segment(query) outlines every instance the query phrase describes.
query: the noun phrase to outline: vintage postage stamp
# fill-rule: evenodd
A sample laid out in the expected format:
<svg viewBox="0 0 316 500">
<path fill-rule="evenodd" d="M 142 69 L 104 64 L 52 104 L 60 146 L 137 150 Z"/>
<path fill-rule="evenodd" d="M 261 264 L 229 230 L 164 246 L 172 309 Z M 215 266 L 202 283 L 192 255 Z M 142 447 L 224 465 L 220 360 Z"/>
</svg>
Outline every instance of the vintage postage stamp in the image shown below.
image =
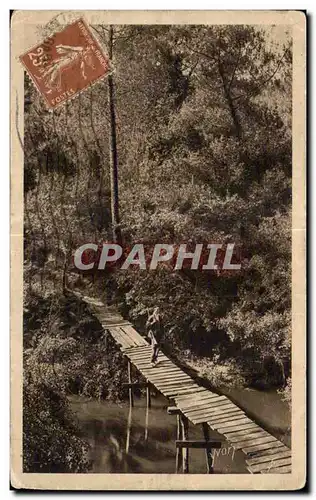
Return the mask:
<svg viewBox="0 0 316 500">
<path fill-rule="evenodd" d="M 38 11 L 13 13 L 11 36 L 12 60 L 11 108 L 12 168 L 11 197 L 11 416 L 11 482 L 15 489 L 112 490 L 297 490 L 304 487 L 306 475 L 305 394 L 305 228 L 305 15 L 297 11 L 121 11 Z"/>
<path fill-rule="evenodd" d="M 85 20 L 81 18 L 69 25 L 20 56 L 20 60 L 26 69 L 34 84 L 45 100 L 49 108 L 53 109 L 70 99 L 108 74 L 110 70 L 109 59 L 91 32 Z"/>
</svg>

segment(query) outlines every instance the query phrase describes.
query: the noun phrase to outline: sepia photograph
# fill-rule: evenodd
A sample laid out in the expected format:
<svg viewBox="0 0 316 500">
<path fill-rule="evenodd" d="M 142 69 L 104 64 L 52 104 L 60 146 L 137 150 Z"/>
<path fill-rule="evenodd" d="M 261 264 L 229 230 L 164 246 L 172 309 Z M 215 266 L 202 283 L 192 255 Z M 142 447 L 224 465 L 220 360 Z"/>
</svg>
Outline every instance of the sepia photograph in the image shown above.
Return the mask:
<svg viewBox="0 0 316 500">
<path fill-rule="evenodd" d="M 304 482 L 304 349 L 294 347 L 296 333 L 304 344 L 304 260 L 305 209 L 304 204 L 304 71 L 305 17 L 299 12 L 270 13 L 247 17 L 247 13 L 213 15 L 178 18 L 133 17 L 132 21 L 83 12 L 16 12 L 12 16 L 11 33 L 17 76 L 13 76 L 12 103 L 13 164 L 12 169 L 12 228 L 19 236 L 15 254 L 22 269 L 12 284 L 12 340 L 14 389 L 13 426 L 19 434 L 13 456 L 15 482 L 36 488 L 36 482 L 26 483 L 28 475 L 55 490 L 54 474 L 62 474 L 58 488 L 71 489 L 66 483 L 66 476 L 96 489 L 191 489 L 214 489 L 236 489 L 244 477 L 246 489 L 289 488 L 291 476 L 297 487 Z M 301 102 L 300 108 L 294 137 L 294 98 Z M 300 458 L 293 460 L 294 438 L 300 439 Z M 122 486 L 108 486 L 106 477 L 121 477 Z M 299 59 L 295 56 L 297 25 L 301 41 Z M 132 477 L 133 486 L 123 486 L 124 477 Z M 301 83 L 294 82 L 293 73 L 301 74 Z M 17 39 L 23 23 L 23 42 Z M 295 382 L 298 399 L 292 393 Z"/>
</svg>

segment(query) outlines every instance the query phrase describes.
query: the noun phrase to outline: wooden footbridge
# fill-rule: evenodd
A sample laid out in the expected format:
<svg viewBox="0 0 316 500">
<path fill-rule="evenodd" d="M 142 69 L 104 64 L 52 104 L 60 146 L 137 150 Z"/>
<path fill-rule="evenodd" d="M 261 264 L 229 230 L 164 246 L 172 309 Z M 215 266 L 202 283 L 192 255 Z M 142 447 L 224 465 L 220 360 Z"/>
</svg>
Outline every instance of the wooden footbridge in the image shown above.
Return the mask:
<svg viewBox="0 0 316 500">
<path fill-rule="evenodd" d="M 167 412 L 177 415 L 178 424 L 176 446 L 176 472 L 180 471 L 180 457 L 182 456 L 182 472 L 189 472 L 188 448 L 205 448 L 207 469 L 209 473 L 213 472 L 212 461 L 212 448 L 221 448 L 221 441 L 210 437 L 209 430 L 215 430 L 220 434 L 237 450 L 241 450 L 245 455 L 246 464 L 250 473 L 291 473 L 291 450 L 281 442 L 258 425 L 246 415 L 244 411 L 225 396 L 215 393 L 197 384 L 193 379 L 177 366 L 164 354 L 160 352 L 158 358 L 158 362 L 155 366 L 151 366 L 151 348 L 147 341 L 126 321 L 117 313 L 110 312 L 106 306 L 98 300 L 75 293 L 88 305 L 91 312 L 98 319 L 105 331 L 109 332 L 128 361 L 129 389 L 130 404 L 133 405 L 133 386 L 145 385 L 147 393 L 147 406 L 150 407 L 150 389 L 153 385 L 158 391 L 173 402 Z M 189 421 L 195 425 L 202 425 L 205 441 L 189 441 L 188 436 L 188 427 Z M 132 365 L 138 370 L 147 381 L 143 384 L 132 382 Z"/>
</svg>

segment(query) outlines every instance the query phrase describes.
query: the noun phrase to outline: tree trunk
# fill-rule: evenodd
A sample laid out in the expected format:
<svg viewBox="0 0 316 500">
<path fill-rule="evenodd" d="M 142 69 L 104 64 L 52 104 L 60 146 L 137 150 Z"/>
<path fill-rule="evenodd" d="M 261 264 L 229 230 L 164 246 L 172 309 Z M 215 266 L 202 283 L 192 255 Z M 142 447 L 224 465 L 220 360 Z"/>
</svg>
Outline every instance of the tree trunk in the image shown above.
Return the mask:
<svg viewBox="0 0 316 500">
<path fill-rule="evenodd" d="M 226 98 L 231 115 L 235 129 L 237 137 L 240 139 L 242 136 L 242 129 L 238 114 L 233 101 L 232 97 L 224 71 L 223 67 L 221 62 L 219 60 L 218 65 L 219 73 L 222 81 L 224 92 L 225 98 Z"/>
<path fill-rule="evenodd" d="M 110 116 L 110 135 L 109 139 L 110 151 L 110 170 L 111 192 L 111 208 L 112 222 L 113 238 L 115 242 L 120 244 L 122 241 L 119 223 L 119 206 L 118 183 L 118 158 L 117 151 L 116 128 L 115 98 L 115 87 L 113 74 L 108 75 L 108 96 Z M 113 28 L 111 24 L 109 28 L 109 55 L 110 63 L 112 62 L 113 52 Z"/>
</svg>

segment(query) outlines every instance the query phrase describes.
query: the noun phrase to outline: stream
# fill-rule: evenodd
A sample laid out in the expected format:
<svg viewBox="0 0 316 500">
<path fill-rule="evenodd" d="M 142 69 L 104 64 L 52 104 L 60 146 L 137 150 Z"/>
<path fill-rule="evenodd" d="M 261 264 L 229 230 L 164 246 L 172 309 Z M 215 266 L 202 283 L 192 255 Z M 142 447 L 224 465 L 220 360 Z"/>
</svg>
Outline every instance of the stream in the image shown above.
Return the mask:
<svg viewBox="0 0 316 500">
<path fill-rule="evenodd" d="M 77 396 L 70 396 L 69 401 L 81 429 L 83 439 L 90 444 L 90 458 L 92 462 L 91 473 L 175 473 L 175 465 L 176 416 L 167 414 L 168 400 L 161 396 L 152 397 L 152 406 L 146 414 L 146 397 L 135 398 L 135 405 L 130 411 L 129 402 L 115 403 L 104 400 L 100 401 Z M 226 390 L 226 394 L 253 414 L 259 411 L 266 425 L 276 429 L 273 434 L 289 445 L 289 411 L 285 411 L 286 406 L 280 399 L 278 394 L 245 389 L 237 390 Z M 223 442 L 221 450 L 213 450 L 214 473 L 248 473 L 243 452 L 234 449 L 228 442 Z M 189 473 L 206 473 L 206 465 L 205 450 L 199 449 L 189 449 Z M 201 426 L 189 425 L 189 439 L 204 440 Z M 211 431 L 210 438 L 224 438 L 218 433 Z"/>
</svg>

